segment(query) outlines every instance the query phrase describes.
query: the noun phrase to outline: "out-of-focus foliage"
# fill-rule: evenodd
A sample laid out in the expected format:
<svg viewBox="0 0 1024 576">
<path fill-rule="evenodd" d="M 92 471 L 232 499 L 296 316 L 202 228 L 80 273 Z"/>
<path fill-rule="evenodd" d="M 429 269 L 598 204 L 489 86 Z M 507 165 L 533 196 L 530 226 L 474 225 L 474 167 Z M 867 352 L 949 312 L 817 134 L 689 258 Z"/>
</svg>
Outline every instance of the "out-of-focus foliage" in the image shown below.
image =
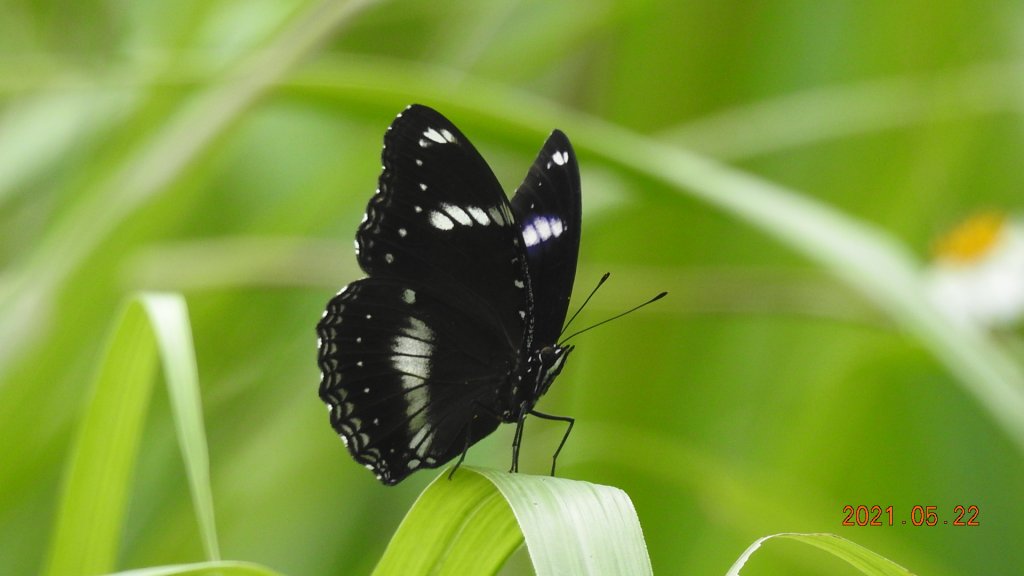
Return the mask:
<svg viewBox="0 0 1024 576">
<path fill-rule="evenodd" d="M 222 556 L 298 575 L 369 573 L 414 498 L 435 475 L 424 472 L 388 489 L 348 458 L 317 398 L 314 325 L 329 295 L 359 275 L 350 242 L 376 181 L 382 132 L 396 113 L 413 100 L 439 108 L 469 135 L 511 191 L 551 128 L 565 128 L 580 152 L 585 208 L 578 291 L 585 292 L 605 270 L 614 275 L 579 320 L 592 323 L 665 289 L 672 294 L 655 306 L 574 340 L 579 348 L 540 408 L 578 420 L 559 462 L 559 475 L 620 487 L 636 505 L 656 573 L 723 574 L 753 540 L 779 532 L 835 532 L 920 574 L 1023 573 L 1024 464 L 1020 442 L 934 346 L 817 264 L 770 233 L 607 158 L 620 142 L 599 141 L 618 129 L 699 154 L 790 189 L 883 230 L 923 262 L 940 231 L 982 208 L 1019 212 L 1024 5 L 992 2 L 984 10 L 959 2 L 629 1 L 560 2 L 305 2 L 294 0 L 79 3 L 7 0 L 0 24 L 0 554 L 5 573 L 39 573 L 55 526 L 62 474 L 104 343 L 125 299 L 138 289 L 181 291 L 188 300 L 209 446 L 213 497 Z M 197 562 L 205 558 L 167 399 L 158 388 L 146 417 L 117 569 Z M 853 573 L 821 552 L 780 542 L 756 553 L 743 574 Z M 543 474 L 562 429 L 532 420 L 526 433 L 523 469 Z M 467 463 L 507 468 L 512 431 L 503 429 L 471 450 Z M 894 506 L 894 527 L 843 527 L 844 505 Z M 980 507 L 978 527 L 947 526 L 956 505 Z M 939 526 L 912 526 L 912 507 L 937 505 Z M 1019 330 L 996 335 L 1020 368 Z"/>
</svg>

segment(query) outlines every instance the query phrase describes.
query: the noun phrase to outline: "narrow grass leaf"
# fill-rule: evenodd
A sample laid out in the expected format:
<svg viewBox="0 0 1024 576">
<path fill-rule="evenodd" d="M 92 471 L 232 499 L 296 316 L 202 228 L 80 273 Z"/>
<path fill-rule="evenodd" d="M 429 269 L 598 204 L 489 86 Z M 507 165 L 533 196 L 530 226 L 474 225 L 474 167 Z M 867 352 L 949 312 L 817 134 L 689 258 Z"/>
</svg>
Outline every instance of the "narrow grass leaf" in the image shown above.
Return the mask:
<svg viewBox="0 0 1024 576">
<path fill-rule="evenodd" d="M 281 576 L 281 573 L 257 564 L 234 561 L 215 561 L 199 563 L 153 567 L 119 572 L 110 576 L 201 576 L 205 575 L 214 576 Z"/>
<path fill-rule="evenodd" d="M 151 393 L 156 357 L 156 347 L 145 309 L 137 299 L 128 304 L 112 333 L 85 409 L 69 459 L 45 573 L 54 576 L 71 576 L 104 573 L 113 569 L 121 536 L 130 483 L 135 465 L 142 428 Z"/>
<path fill-rule="evenodd" d="M 194 507 L 207 558 L 211 560 L 219 560 L 220 556 L 214 517 L 214 512 L 209 469 L 209 459 L 200 398 L 197 368 L 192 337 L 185 300 L 178 294 L 154 293 L 141 295 L 141 300 L 154 327 L 157 344 L 159 348 L 180 447 L 189 482 Z"/>
<path fill-rule="evenodd" d="M 833 534 L 823 533 L 780 533 L 760 538 L 748 547 L 728 572 L 726 576 L 739 576 L 740 571 L 755 551 L 765 542 L 771 539 L 789 539 L 801 542 L 821 549 L 846 562 L 868 576 L 912 576 L 912 573 L 892 561 L 857 544 Z"/>
<path fill-rule="evenodd" d="M 461 467 L 450 482 L 445 471 L 425 490 L 403 521 L 374 574 L 495 574 L 524 539 L 537 575 L 560 574 L 651 574 L 651 567 L 641 529 L 631 502 L 622 490 L 578 481 Z"/>
<path fill-rule="evenodd" d="M 181 296 L 172 294 L 143 294 L 129 302 L 115 327 L 102 362 L 69 460 L 62 501 L 58 513 L 46 573 L 55 576 L 104 573 L 114 569 L 144 421 L 153 387 L 156 359 L 161 358 L 200 530 L 207 554 L 214 560 L 219 558 L 209 477 L 209 466 L 191 332 L 185 303 Z"/>
<path fill-rule="evenodd" d="M 449 482 L 446 470 L 424 490 L 406 515 L 374 571 L 375 576 L 434 574 L 495 574 L 514 551 L 522 544 L 523 538 L 510 507 L 492 483 L 483 476 L 464 467 L 458 470 Z"/>
<path fill-rule="evenodd" d="M 509 503 L 519 523 L 537 575 L 584 574 L 650 575 L 652 570 L 640 523 L 631 501 L 626 493 L 617 488 L 561 478 L 507 473 L 490 470 L 473 470 L 491 481 Z"/>
</svg>

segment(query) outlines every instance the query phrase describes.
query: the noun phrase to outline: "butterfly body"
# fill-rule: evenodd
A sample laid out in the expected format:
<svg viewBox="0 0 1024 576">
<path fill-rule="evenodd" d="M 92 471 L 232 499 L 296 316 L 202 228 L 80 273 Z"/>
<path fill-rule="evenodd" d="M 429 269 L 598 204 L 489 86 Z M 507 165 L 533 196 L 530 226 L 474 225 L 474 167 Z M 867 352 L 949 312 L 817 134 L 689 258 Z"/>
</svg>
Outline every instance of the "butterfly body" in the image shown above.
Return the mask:
<svg viewBox="0 0 1024 576">
<path fill-rule="evenodd" d="M 395 484 L 417 469 L 438 467 L 460 455 L 504 421 L 520 425 L 563 368 L 572 347 L 558 345 L 575 273 L 580 231 L 580 195 L 578 169 L 569 140 L 558 130 L 551 135 L 510 203 L 484 159 L 457 128 L 431 108 L 411 105 L 389 127 L 382 154 L 383 172 L 356 236 L 357 261 L 368 276 L 345 287 L 329 303 L 317 327 L 321 374 L 320 397 L 328 406 L 331 423 L 354 457 L 386 484 Z"/>
</svg>

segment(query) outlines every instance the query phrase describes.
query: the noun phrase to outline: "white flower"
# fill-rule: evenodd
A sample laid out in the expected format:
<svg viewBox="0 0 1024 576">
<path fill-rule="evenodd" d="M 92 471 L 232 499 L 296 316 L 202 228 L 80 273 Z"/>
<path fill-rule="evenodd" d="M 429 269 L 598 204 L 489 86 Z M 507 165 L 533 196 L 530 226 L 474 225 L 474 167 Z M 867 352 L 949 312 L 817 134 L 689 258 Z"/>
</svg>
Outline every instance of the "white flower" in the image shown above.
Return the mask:
<svg viewBox="0 0 1024 576">
<path fill-rule="evenodd" d="M 928 295 L 936 306 L 955 321 L 990 328 L 1013 325 L 1024 316 L 1024 221 L 1011 219 L 1001 213 L 985 213 L 970 218 L 935 244 L 935 260 L 926 273 Z"/>
</svg>

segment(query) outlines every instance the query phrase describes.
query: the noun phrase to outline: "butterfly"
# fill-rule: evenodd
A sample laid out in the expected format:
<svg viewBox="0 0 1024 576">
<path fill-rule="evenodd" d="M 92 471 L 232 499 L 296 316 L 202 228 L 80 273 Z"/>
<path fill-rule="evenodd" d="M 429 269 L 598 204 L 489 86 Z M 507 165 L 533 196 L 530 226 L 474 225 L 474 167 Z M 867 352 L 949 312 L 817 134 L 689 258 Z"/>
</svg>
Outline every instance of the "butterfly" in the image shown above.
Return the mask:
<svg viewBox="0 0 1024 576">
<path fill-rule="evenodd" d="M 516 472 L 524 419 L 529 415 L 568 422 L 564 443 L 575 420 L 536 412 L 533 408 L 561 371 L 574 346 L 558 344 L 575 277 L 581 230 L 581 191 L 577 159 L 567 136 L 556 129 L 548 138 L 510 202 L 490 167 L 461 131 L 435 109 L 413 104 L 398 115 L 385 134 L 378 188 L 370 200 L 355 240 L 358 263 L 368 277 L 350 283 L 329 301 L 318 326 L 319 396 L 328 408 L 331 423 L 353 457 L 386 485 L 394 485 L 421 468 L 438 468 L 458 456 L 460 464 L 469 447 L 494 431 L 500 423 L 516 423 L 512 469 Z"/>
</svg>

